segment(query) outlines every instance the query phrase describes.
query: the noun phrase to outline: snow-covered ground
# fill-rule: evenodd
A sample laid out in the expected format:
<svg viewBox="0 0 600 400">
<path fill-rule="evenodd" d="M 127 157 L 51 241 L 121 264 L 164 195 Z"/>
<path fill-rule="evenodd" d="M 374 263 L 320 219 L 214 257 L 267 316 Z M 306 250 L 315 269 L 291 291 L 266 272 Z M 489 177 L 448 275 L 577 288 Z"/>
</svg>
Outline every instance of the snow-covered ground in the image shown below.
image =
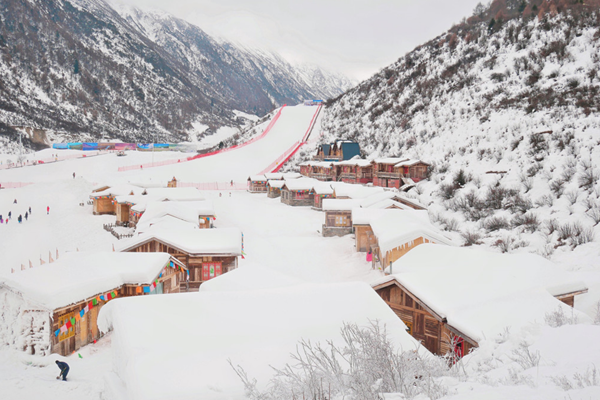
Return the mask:
<svg viewBox="0 0 600 400">
<path fill-rule="evenodd" d="M 103 223 L 114 222 L 114 216 L 94 216 L 86 200 L 95 183 L 150 179 L 165 182 L 174 176 L 185 182 L 245 180 L 248 175 L 256 173 L 277 158 L 304 134 L 315 107 L 286 107 L 280 120 L 265 138 L 241 149 L 189 162 L 139 171 L 117 172 L 119 166 L 177 157 L 180 153 L 155 153 L 129 152 L 127 157 L 117 157 L 112 154 L 0 171 L 0 182 L 35 182 L 23 188 L 0 190 L 0 214 L 5 218 L 12 212 L 10 223 L 0 225 L 0 278 L 32 262 L 34 268 L 40 268 L 40 257 L 47 262 L 49 253 L 82 250 L 111 250 L 117 239 L 101 227 Z M 552 328 L 538 321 L 526 330 L 510 332 L 501 338 L 487 338 L 475 353 L 464 358 L 464 373 L 443 379 L 454 399 L 497 398 L 543 399 L 584 398 L 600 398 L 600 385 L 577 389 L 575 373 L 584 374 L 600 362 L 600 327 L 583 324 Z M 324 214 L 307 208 L 285 206 L 277 199 L 269 199 L 264 194 L 206 191 L 203 195 L 214 203 L 217 228 L 238 227 L 244 232 L 245 259 L 240 260 L 240 269 L 254 265 L 308 284 L 329 284 L 360 281 L 371 282 L 381 277 L 381 272 L 372 270 L 363 253 L 355 253 L 353 236 L 323 238 L 319 232 L 324 221 Z M 110 344 L 112 333 L 99 342 L 81 349 L 80 354 L 66 357 L 71 369 L 69 383 L 55 381 L 58 370 L 54 364 L 55 356 L 38 358 L 0 348 L 0 392 L 5 399 L 83 399 L 105 398 L 104 377 L 114 366 Z M 600 252 L 596 243 L 590 243 L 562 261 L 560 266 L 569 271 L 575 264 L 586 267 L 574 272 L 585 282 L 598 282 Z M 516 361 L 524 340 L 531 352 L 539 351 L 541 362 L 530 366 Z M 585 300 L 585 312 L 593 318 L 591 306 L 600 299 L 599 291 L 590 291 Z M 33 214 L 19 225 L 16 218 L 31 207 Z M 573 382 L 575 389 L 563 390 L 566 380 Z M 556 384 L 562 376 L 563 388 Z M 46 150 L 42 153 L 56 153 L 56 150 Z M 239 381 L 230 384 L 239 388 Z M 294 352 L 294 348 L 281 351 Z"/>
</svg>

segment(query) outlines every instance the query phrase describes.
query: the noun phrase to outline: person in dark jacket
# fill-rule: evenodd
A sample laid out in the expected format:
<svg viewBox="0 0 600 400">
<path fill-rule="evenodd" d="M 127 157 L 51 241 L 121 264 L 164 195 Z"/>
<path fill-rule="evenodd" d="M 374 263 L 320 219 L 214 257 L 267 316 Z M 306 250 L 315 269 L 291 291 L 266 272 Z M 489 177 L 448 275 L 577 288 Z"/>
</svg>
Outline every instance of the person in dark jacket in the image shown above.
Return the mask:
<svg viewBox="0 0 600 400">
<path fill-rule="evenodd" d="M 70 369 L 68 364 L 67 363 L 56 360 L 56 363 L 58 367 L 59 367 L 61 371 L 57 379 L 60 379 L 62 375 L 62 380 L 64 381 L 68 380 L 66 378 L 68 373 Z"/>
<path fill-rule="evenodd" d="M 18 223 L 21 223 L 22 221 L 22 215 L 19 215 L 18 219 Z"/>
</svg>

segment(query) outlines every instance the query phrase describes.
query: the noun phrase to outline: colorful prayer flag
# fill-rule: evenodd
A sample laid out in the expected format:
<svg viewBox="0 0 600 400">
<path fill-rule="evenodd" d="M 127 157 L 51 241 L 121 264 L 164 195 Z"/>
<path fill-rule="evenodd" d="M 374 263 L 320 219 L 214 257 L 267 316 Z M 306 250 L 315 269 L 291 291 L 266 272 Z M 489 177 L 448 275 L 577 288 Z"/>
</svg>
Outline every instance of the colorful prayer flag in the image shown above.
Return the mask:
<svg viewBox="0 0 600 400">
<path fill-rule="evenodd" d="M 105 301 L 105 295 L 101 295 L 100 298 L 102 301 Z"/>
<path fill-rule="evenodd" d="M 70 320 L 73 326 L 74 324 L 75 326 L 76 320 L 73 316 Z"/>
<path fill-rule="evenodd" d="M 55 336 L 58 336 L 60 332 L 60 329 L 58 329 L 54 332 Z"/>
<path fill-rule="evenodd" d="M 81 317 L 79 314 L 76 314 L 75 317 L 75 321 L 78 322 L 80 321 Z"/>
<path fill-rule="evenodd" d="M 143 290 L 142 287 L 138 287 L 140 286 L 136 287 L 136 293 L 142 293 Z"/>
<path fill-rule="evenodd" d="M 68 329 L 66 325 L 64 325 L 60 328 L 60 332 L 63 333 L 67 332 Z"/>
<path fill-rule="evenodd" d="M 83 313 L 88 313 L 89 311 L 89 307 L 90 306 L 86 305 L 83 311 L 85 312 Z"/>
<path fill-rule="evenodd" d="M 69 319 L 66 323 L 66 325 L 67 329 L 71 329 L 72 325 L 71 321 Z"/>
<path fill-rule="evenodd" d="M 144 287 L 143 288 L 143 292 L 146 293 L 150 293 L 151 289 L 150 291 L 150 287 L 146 286 Z"/>
<path fill-rule="evenodd" d="M 117 296 L 117 292 L 116 291 L 112 291 L 111 293 L 113 298 L 116 298 Z"/>
<path fill-rule="evenodd" d="M 93 301 L 90 301 L 88 305 L 88 309 L 90 310 L 93 309 Z"/>
<path fill-rule="evenodd" d="M 82 317 L 83 317 L 85 313 L 85 310 L 81 310 L 79 314 L 81 318 Z"/>
<path fill-rule="evenodd" d="M 92 301 L 93 306 L 96 306 L 98 303 L 97 299 L 95 297 Z"/>
</svg>

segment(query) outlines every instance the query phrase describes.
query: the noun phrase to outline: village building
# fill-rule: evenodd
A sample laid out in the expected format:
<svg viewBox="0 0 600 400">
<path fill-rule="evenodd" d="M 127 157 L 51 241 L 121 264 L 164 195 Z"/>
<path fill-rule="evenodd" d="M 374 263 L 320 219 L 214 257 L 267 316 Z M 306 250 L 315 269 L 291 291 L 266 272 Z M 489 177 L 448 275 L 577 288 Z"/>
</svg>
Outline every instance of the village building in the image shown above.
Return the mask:
<svg viewBox="0 0 600 400">
<path fill-rule="evenodd" d="M 392 157 L 390 158 L 383 158 L 372 160 L 374 178 L 372 183 L 376 186 L 386 187 L 400 189 L 400 188 L 407 189 L 413 186 L 417 182 L 427 177 L 430 164 L 417 160 L 405 159 Z"/>
<path fill-rule="evenodd" d="M 372 287 L 407 326 L 408 332 L 431 352 L 438 355 L 453 354 L 458 358 L 469 353 L 472 348 L 479 346 L 482 340 L 497 338 L 508 326 L 513 331 L 545 319 L 546 315 L 559 310 L 567 315 L 577 314 L 578 320 L 590 318 L 572 308 L 575 296 L 588 292 L 586 286 L 541 256 L 530 254 L 500 254 L 475 249 L 425 244 L 412 250 L 405 256 L 393 264 L 391 274 L 373 283 Z"/>
<path fill-rule="evenodd" d="M 337 180 L 347 183 L 356 184 L 365 184 L 373 182 L 373 166 L 371 161 L 367 160 L 355 158 L 350 160 L 342 161 L 336 164 L 337 171 L 336 172 Z"/>
<path fill-rule="evenodd" d="M 267 191 L 267 178 L 263 175 L 253 175 L 248 178 L 248 191 L 251 193 L 266 193 Z"/>
<path fill-rule="evenodd" d="M 378 193 L 383 193 L 384 189 L 380 187 L 365 186 L 361 185 L 351 184 L 340 182 L 336 182 L 331 184 L 334 190 L 334 198 L 341 199 L 365 199 Z"/>
<path fill-rule="evenodd" d="M 337 179 L 335 172 L 336 172 L 335 163 L 327 161 L 324 161 L 311 164 L 311 169 L 309 173 L 309 177 L 321 181 L 336 181 Z"/>
<path fill-rule="evenodd" d="M 312 163 L 313 165 L 314 161 L 306 161 L 299 164 L 298 165 L 300 168 L 300 173 L 301 175 L 306 177 L 310 177 L 312 170 Z"/>
<path fill-rule="evenodd" d="M 172 219 L 177 219 L 190 224 L 194 225 L 196 229 L 204 229 L 211 228 L 216 217 L 212 201 L 204 200 L 206 201 L 175 201 L 153 202 L 144 204 L 144 210 L 136 225 L 136 232 L 146 231 L 159 220 L 165 217 L 169 217 Z M 131 207 L 133 211 L 138 205 Z"/>
<path fill-rule="evenodd" d="M 445 236 L 436 228 L 431 223 L 427 211 L 419 211 L 413 210 L 409 211 L 391 210 L 386 210 L 387 212 L 380 216 L 371 220 L 370 225 L 372 230 L 375 243 L 371 244 L 369 250 L 373 256 L 372 262 L 374 268 L 380 267 L 384 268 L 404 255 L 413 248 L 425 243 L 433 243 L 454 246 L 453 242 Z"/>
<path fill-rule="evenodd" d="M 284 184 L 285 184 L 285 180 L 268 180 L 267 185 L 267 196 L 270 198 L 276 198 L 281 196 L 281 189 Z"/>
<path fill-rule="evenodd" d="M 242 255 L 243 247 L 243 236 L 241 230 L 234 228 L 187 230 L 188 229 L 152 229 L 125 241 L 119 250 L 125 252 L 165 252 L 174 256 L 186 266 L 189 274 L 189 280 L 181 285 L 181 291 L 197 291 L 201 284 L 215 277 L 237 268 L 238 264 L 238 257 Z"/>
<path fill-rule="evenodd" d="M 314 203 L 313 208 L 316 210 L 322 210 L 322 201 L 325 199 L 329 199 L 333 198 L 334 191 L 329 183 L 323 183 L 315 183 L 312 191 L 314 196 Z"/>
<path fill-rule="evenodd" d="M 411 199 L 400 193 L 393 191 L 384 191 L 372 195 L 364 199 L 360 206 L 367 208 L 396 208 L 406 210 L 426 210 L 426 207 L 415 199 Z"/>
<path fill-rule="evenodd" d="M 318 181 L 306 178 L 300 178 L 302 179 L 286 180 L 281 189 L 281 202 L 288 205 L 295 206 L 313 206 L 314 202 L 314 195 L 313 190 L 314 186 Z"/>
<path fill-rule="evenodd" d="M 343 344 L 340 329 L 344 324 L 355 324 L 362 327 L 376 321 L 398 351 L 414 352 L 425 358 L 431 356 L 406 330 L 405 326 L 368 284 L 359 282 L 331 284 L 294 284 L 293 279 L 285 279 L 266 268 L 263 274 L 258 268 L 244 267 L 202 285 L 200 292 L 192 296 L 162 296 L 157 303 L 152 297 L 124 299 L 114 306 L 103 310 L 101 317 L 103 331 L 113 329 L 112 352 L 123 356 L 112 358 L 111 373 L 107 378 L 106 397 L 124 399 L 215 398 L 215 390 L 205 382 L 221 382 L 218 396 L 225 398 L 240 398 L 243 390 L 220 379 L 231 376 L 238 382 L 222 354 L 235 354 L 234 364 L 237 360 L 255 360 L 251 367 L 254 376 L 272 376 L 270 365 L 283 365 L 288 354 L 300 340 L 316 342 L 326 339 Z M 137 382 L 162 382 L 166 371 L 186 383 L 183 385 L 133 384 Z M 150 333 L 139 338 L 140 325 Z M 175 333 L 177 340 L 168 340 Z M 248 279 L 258 285 L 247 284 Z M 134 354 L 136 363 L 130 362 Z"/>
<path fill-rule="evenodd" d="M 352 209 L 360 206 L 361 199 L 323 199 L 323 210 L 325 213 L 325 222 L 322 227 L 322 234 L 324 237 L 337 236 L 343 236 L 352 233 L 353 229 L 352 222 Z"/>
<path fill-rule="evenodd" d="M 406 179 L 412 180 L 414 182 L 418 182 L 423 179 L 426 179 L 428 175 L 428 170 L 431 165 L 420 160 L 409 159 L 398 163 L 395 166 L 396 171 L 401 174 L 402 178 L 406 178 L 405 179 L 405 183 L 410 183 Z"/>
<path fill-rule="evenodd" d="M 317 153 L 314 159 L 318 161 L 340 161 L 349 160 L 357 156 L 360 156 L 360 147 L 358 143 L 350 141 L 338 141 L 328 144 L 321 144 L 318 148 Z"/>
<path fill-rule="evenodd" d="M 284 174 L 282 173 L 265 173 L 264 176 L 268 181 L 271 180 L 284 180 Z"/>
<path fill-rule="evenodd" d="M 48 355 L 53 352 L 66 356 L 82 347 L 99 339 L 102 335 L 97 326 L 98 311 L 113 298 L 179 292 L 180 281 L 185 281 L 185 267 L 175 258 L 166 253 L 142 254 L 107 252 L 74 252 L 64 254 L 61 258 L 47 265 L 14 273 L 0 281 L 0 302 L 10 310 L 5 316 L 7 323 L 0 326 L 0 338 L 13 348 L 37 355 Z"/>
<path fill-rule="evenodd" d="M 93 214 L 96 215 L 108 214 L 117 215 L 117 203 L 115 200 L 117 196 L 132 195 L 141 194 L 144 190 L 144 188 L 128 184 L 121 185 L 112 186 L 102 185 L 93 190 L 89 197 L 93 202 Z"/>
</svg>

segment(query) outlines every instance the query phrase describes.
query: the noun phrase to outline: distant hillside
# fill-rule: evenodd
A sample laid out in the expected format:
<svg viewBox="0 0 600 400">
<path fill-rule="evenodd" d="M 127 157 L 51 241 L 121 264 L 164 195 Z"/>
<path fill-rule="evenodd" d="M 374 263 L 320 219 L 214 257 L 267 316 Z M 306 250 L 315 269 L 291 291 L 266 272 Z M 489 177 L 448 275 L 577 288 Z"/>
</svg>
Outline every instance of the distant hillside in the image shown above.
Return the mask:
<svg viewBox="0 0 600 400">
<path fill-rule="evenodd" d="M 30 127 L 43 130 L 47 139 L 58 138 L 64 140 L 92 140 L 110 138 L 142 142 L 157 139 L 175 142 L 214 132 L 221 126 L 241 126 L 245 122 L 235 110 L 260 116 L 285 103 L 298 103 L 307 98 L 326 98 L 335 96 L 352 85 L 348 79 L 316 69 L 310 75 L 306 69 L 296 69 L 277 55 L 242 49 L 229 43 L 216 41 L 197 27 L 167 14 L 145 12 L 135 9 L 115 9 L 103 0 L 0 0 L 0 144 L 16 139 L 15 127 Z"/>
<path fill-rule="evenodd" d="M 463 243 L 485 243 L 505 251 L 525 246 L 549 256 L 558 248 L 574 247 L 599 237 L 600 207 L 599 161 L 600 157 L 600 18 L 597 1 L 502 1 L 493 1 L 489 7 L 478 6 L 474 15 L 446 33 L 415 49 L 371 78 L 330 102 L 323 119 L 324 142 L 339 138 L 356 140 L 370 157 L 400 155 L 420 158 L 434 164 L 434 171 L 430 180 L 419 185 L 413 193 L 423 202 L 431 204 L 432 216 Z"/>
</svg>

